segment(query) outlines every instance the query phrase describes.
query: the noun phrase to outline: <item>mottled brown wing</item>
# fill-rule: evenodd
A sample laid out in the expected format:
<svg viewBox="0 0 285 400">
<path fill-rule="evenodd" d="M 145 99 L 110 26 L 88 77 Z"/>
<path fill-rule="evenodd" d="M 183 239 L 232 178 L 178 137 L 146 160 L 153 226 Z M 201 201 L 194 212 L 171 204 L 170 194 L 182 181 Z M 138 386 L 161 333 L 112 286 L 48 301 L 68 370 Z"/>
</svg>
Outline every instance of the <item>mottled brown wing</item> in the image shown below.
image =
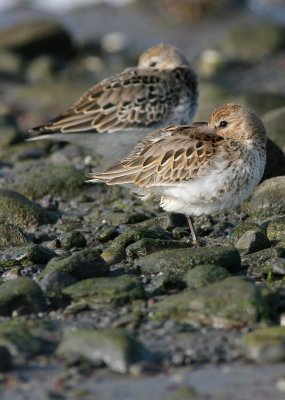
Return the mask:
<svg viewBox="0 0 285 400">
<path fill-rule="evenodd" d="M 209 128 L 203 124 L 197 125 L 194 124 L 189 126 L 170 127 L 165 129 L 161 129 L 149 135 L 135 147 L 132 153 L 116 164 L 101 173 L 94 173 L 90 174 L 91 181 L 99 181 L 104 182 L 110 185 L 119 184 L 130 184 L 146 188 L 159 185 L 170 185 L 177 182 L 191 179 L 203 173 L 204 168 L 208 165 L 215 154 L 219 151 L 221 142 L 225 139 L 213 134 Z"/>
<path fill-rule="evenodd" d="M 64 133 L 93 131 L 96 132 L 110 132 L 133 127 L 145 127 L 150 126 L 166 118 L 171 111 L 173 107 L 178 101 L 178 95 L 173 88 L 173 84 L 169 80 L 167 72 L 163 73 L 159 73 L 153 70 L 140 70 L 136 68 L 130 68 L 122 73 L 106 79 L 93 87 L 87 92 L 66 112 L 52 120 L 47 124 L 35 128 L 30 132 L 37 133 L 66 132 Z"/>
</svg>

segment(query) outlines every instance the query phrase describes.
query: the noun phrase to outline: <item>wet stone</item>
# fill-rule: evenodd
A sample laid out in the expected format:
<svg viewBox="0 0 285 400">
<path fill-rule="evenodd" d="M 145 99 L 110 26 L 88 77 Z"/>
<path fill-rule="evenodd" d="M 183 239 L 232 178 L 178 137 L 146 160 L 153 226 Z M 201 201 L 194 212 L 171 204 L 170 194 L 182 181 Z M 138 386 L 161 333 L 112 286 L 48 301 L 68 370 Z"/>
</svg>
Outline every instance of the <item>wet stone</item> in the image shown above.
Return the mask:
<svg viewBox="0 0 285 400">
<path fill-rule="evenodd" d="M 7 347 L 7 348 L 13 357 L 21 357 L 25 359 L 30 359 L 39 354 L 44 353 L 44 341 L 32 334 L 29 329 L 26 322 L 23 322 L 15 320 L 7 321 L 1 323 L 0 328 L 0 345 Z"/>
<path fill-rule="evenodd" d="M 87 242 L 86 239 L 82 233 L 78 231 L 72 231 L 74 232 L 69 232 L 62 240 L 61 242 L 62 248 L 66 249 L 64 250 L 69 250 L 73 248 L 78 248 L 85 247 Z"/>
<path fill-rule="evenodd" d="M 40 165 L 29 171 L 18 172 L 15 178 L 15 182 L 6 185 L 9 189 L 16 190 L 22 194 L 33 200 L 41 199 L 46 195 L 70 197 L 80 193 L 85 184 L 85 175 L 80 171 L 72 167 L 51 164 L 49 165 Z"/>
<path fill-rule="evenodd" d="M 229 277 L 221 281 L 215 282 L 194 291 L 187 289 L 180 293 L 170 296 L 158 303 L 156 311 L 154 313 L 154 318 L 161 320 L 166 320 L 170 318 L 189 324 L 193 323 L 208 324 L 215 327 L 225 327 L 248 324 L 255 324 L 262 318 L 267 318 L 270 314 L 269 308 L 266 299 L 262 297 L 260 289 L 253 283 L 242 277 Z"/>
<path fill-rule="evenodd" d="M 12 224 L 6 224 L 8 223 L 1 224 L 1 221 L 0 224 L 0 246 L 22 246 L 28 243 L 28 240 L 21 228 Z"/>
<path fill-rule="evenodd" d="M 230 272 L 234 272 L 240 269 L 240 256 L 237 250 L 232 246 L 226 246 L 222 247 L 214 246 L 207 246 L 209 247 L 197 248 L 173 249 L 160 251 L 146 256 L 135 261 L 135 266 L 140 268 L 143 274 L 159 274 L 163 273 L 166 276 L 176 277 L 176 278 L 181 279 L 186 272 L 191 269 L 200 264 L 212 264 L 219 265 Z"/>
<path fill-rule="evenodd" d="M 185 248 L 190 246 L 186 243 L 180 242 L 180 241 L 145 238 L 144 238 L 130 245 L 126 249 L 126 253 L 127 257 L 132 258 L 136 258 L 144 256 L 155 252 L 159 250 L 166 249 Z"/>
<path fill-rule="evenodd" d="M 0 285 L 0 315 L 7 316 L 11 315 L 15 310 L 19 314 L 37 313 L 46 309 L 46 302 L 43 293 L 41 289 L 34 281 L 29 278 L 23 277 L 19 277 L 19 278 L 8 281 Z"/>
<path fill-rule="evenodd" d="M 134 276 L 126 275 L 109 278 L 100 278 L 86 279 L 66 288 L 62 290 L 63 294 L 71 298 L 72 300 L 86 304 L 90 308 L 95 308 L 104 305 L 110 305 L 117 306 L 134 301 L 135 300 L 144 298 L 144 291 L 139 278 Z"/>
<path fill-rule="evenodd" d="M 203 264 L 201 265 L 197 265 L 192 269 L 189 270 L 185 275 L 183 279 L 186 283 L 188 288 L 192 288 L 195 289 L 209 284 L 218 281 L 220 281 L 230 276 L 229 272 L 224 268 L 220 267 L 219 265 L 207 264 Z"/>
<path fill-rule="evenodd" d="M 102 243 L 105 243 L 113 239 L 119 235 L 119 233 L 116 227 L 108 225 L 107 226 L 103 226 L 95 235 L 95 239 Z"/>
<path fill-rule="evenodd" d="M 103 276 L 108 274 L 109 268 L 96 249 L 89 248 L 74 253 L 70 256 L 63 258 L 53 258 L 47 265 L 43 272 L 42 277 L 52 271 L 62 271 L 68 273 L 77 279 L 84 279 Z"/>
<path fill-rule="evenodd" d="M 43 291 L 46 293 L 60 293 L 63 288 L 67 287 L 76 283 L 77 282 L 76 278 L 75 278 L 69 274 L 61 270 L 55 270 L 49 272 L 45 274 L 41 280 L 38 283 Z"/>
<path fill-rule="evenodd" d="M 37 264 L 46 265 L 52 258 L 57 257 L 57 254 L 52 250 L 44 246 L 36 244 L 31 244 L 27 249 L 27 254 L 26 252 L 27 259 Z"/>
<path fill-rule="evenodd" d="M 12 358 L 10 353 L 7 349 L 6 347 L 0 345 L 0 372 L 2 372 L 11 369 L 12 365 Z"/>
<path fill-rule="evenodd" d="M 11 190 L 5 189 L 0 189 L 0 220 L 13 224 L 18 225 L 23 228 L 32 228 L 41 224 L 53 222 L 55 221 L 55 215 L 47 212 L 37 204 L 31 201 L 24 196 L 17 192 Z"/>
<path fill-rule="evenodd" d="M 259 225 L 253 222 L 249 221 L 244 221 L 235 226 L 231 233 L 230 240 L 235 246 L 236 244 L 239 240 L 246 232 L 251 231 L 262 232 L 266 237 L 266 230 Z"/>
<path fill-rule="evenodd" d="M 243 204 L 242 208 L 246 212 L 257 221 L 261 221 L 267 219 L 272 219 L 272 217 L 285 214 L 285 176 L 274 177 L 263 182 L 257 187 L 249 201 Z"/>
<path fill-rule="evenodd" d="M 68 364 L 73 364 L 78 361 L 87 360 L 95 367 L 107 366 L 111 371 L 124 374 L 130 372 L 131 366 L 142 362 L 147 361 L 151 358 L 149 351 L 145 349 L 143 345 L 137 340 L 124 331 L 115 329 L 113 330 L 106 329 L 98 330 L 90 329 L 74 328 L 64 330 L 64 335 L 57 351 L 57 354 L 65 359 Z"/>
<path fill-rule="evenodd" d="M 113 240 L 111 244 L 107 249 L 102 252 L 101 256 L 105 260 L 107 264 L 114 264 L 119 262 L 123 260 L 126 256 L 126 247 L 133 243 L 137 242 L 143 238 L 168 239 L 169 237 L 167 233 L 160 229 L 153 231 L 149 230 L 130 227 L 124 232 Z"/>
<path fill-rule="evenodd" d="M 268 327 L 259 329 L 247 334 L 243 336 L 242 341 L 244 352 L 245 357 L 256 362 L 261 363 L 270 363 L 285 362 L 285 327 L 276 326 L 274 327 Z"/>
</svg>

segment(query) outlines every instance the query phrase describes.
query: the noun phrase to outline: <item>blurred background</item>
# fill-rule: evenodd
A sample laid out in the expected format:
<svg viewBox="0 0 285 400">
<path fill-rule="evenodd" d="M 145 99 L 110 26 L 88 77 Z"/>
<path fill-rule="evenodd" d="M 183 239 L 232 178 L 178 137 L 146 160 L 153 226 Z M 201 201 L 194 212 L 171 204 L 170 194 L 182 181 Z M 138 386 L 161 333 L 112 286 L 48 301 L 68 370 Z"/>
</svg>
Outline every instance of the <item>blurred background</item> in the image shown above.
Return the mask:
<svg viewBox="0 0 285 400">
<path fill-rule="evenodd" d="M 196 120 L 204 120 L 216 105 L 230 101 L 239 101 L 252 107 L 261 115 L 285 105 L 285 0 L 142 0 L 0 0 L 0 106 L 2 115 L 8 116 L 19 129 L 6 129 L 5 136 L 2 129 L 0 142 L 1 148 L 0 153 L 4 158 L 3 149 L 7 145 L 19 141 L 29 127 L 43 122 L 70 106 L 88 88 L 106 76 L 119 72 L 126 67 L 136 64 L 139 54 L 148 47 L 160 42 L 168 43 L 181 48 L 196 70 L 200 79 L 200 105 Z M 277 142 L 284 150 L 284 138 L 277 137 Z"/>
</svg>

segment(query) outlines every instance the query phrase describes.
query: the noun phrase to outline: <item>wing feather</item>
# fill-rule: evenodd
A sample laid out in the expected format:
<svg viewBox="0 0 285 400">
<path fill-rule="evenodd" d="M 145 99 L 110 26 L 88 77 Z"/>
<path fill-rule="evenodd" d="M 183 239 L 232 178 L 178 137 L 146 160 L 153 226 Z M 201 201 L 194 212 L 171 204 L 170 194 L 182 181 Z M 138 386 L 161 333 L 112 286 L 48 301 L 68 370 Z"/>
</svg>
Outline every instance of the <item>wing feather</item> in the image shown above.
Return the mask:
<svg viewBox="0 0 285 400">
<path fill-rule="evenodd" d="M 143 141 L 139 143 L 129 155 L 117 163 L 101 173 L 90 173 L 91 181 L 99 181 L 104 182 L 110 185 L 121 183 L 135 185 L 144 188 L 150 188 L 154 186 L 172 185 L 177 182 L 192 179 L 204 173 L 205 167 L 215 159 L 215 155 L 222 151 L 222 146 L 224 138 L 215 135 L 211 129 L 203 124 L 195 124 L 188 126 L 181 126 L 165 128 L 154 132 L 146 137 Z"/>
</svg>

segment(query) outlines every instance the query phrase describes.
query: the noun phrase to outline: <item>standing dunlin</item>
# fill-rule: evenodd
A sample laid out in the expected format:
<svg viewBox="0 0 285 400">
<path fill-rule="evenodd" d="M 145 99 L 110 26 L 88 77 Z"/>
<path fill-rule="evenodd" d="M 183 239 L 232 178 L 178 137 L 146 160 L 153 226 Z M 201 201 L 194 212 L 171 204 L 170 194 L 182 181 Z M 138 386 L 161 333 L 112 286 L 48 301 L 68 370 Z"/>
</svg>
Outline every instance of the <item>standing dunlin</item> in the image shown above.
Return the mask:
<svg viewBox="0 0 285 400">
<path fill-rule="evenodd" d="M 107 163 L 120 158 L 149 133 L 155 129 L 167 126 L 171 124 L 183 124 L 190 123 L 197 109 L 198 95 L 197 78 L 189 63 L 179 49 L 169 45 L 159 44 L 143 52 L 139 59 L 138 67 L 128 68 L 121 73 L 105 79 L 94 86 L 81 97 L 70 109 L 44 125 L 33 128 L 29 131 L 35 135 L 28 140 L 51 139 L 71 142 L 91 149 L 96 154 L 103 156 Z"/>
<path fill-rule="evenodd" d="M 172 126 L 158 130 L 150 134 L 142 141 L 137 144 L 128 156 L 104 171 L 90 174 L 90 182 L 104 182 L 109 185 L 120 184 L 134 189 L 145 199 L 152 197 L 159 197 L 161 206 L 165 211 L 182 213 L 186 215 L 188 219 L 193 241 L 197 241 L 191 217 L 227 210 L 242 203 L 252 192 L 262 177 L 266 160 L 266 132 L 263 124 L 253 111 L 239 104 L 226 104 L 216 109 L 209 118 L 208 123 L 196 123 L 186 126 Z"/>
</svg>

